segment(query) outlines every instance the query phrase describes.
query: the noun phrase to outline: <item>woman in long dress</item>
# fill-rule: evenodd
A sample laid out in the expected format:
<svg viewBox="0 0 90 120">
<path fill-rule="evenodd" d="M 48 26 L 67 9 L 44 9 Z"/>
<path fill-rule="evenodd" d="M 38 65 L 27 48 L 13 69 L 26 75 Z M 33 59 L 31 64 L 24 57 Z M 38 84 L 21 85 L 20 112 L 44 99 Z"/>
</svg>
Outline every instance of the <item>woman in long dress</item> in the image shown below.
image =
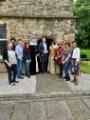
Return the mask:
<svg viewBox="0 0 90 120">
<path fill-rule="evenodd" d="M 49 55 L 48 68 L 48 72 L 52 74 L 55 74 L 55 61 L 54 63 L 55 52 L 57 48 L 57 46 L 56 46 L 54 41 L 53 40 L 49 49 L 50 50 Z"/>
</svg>

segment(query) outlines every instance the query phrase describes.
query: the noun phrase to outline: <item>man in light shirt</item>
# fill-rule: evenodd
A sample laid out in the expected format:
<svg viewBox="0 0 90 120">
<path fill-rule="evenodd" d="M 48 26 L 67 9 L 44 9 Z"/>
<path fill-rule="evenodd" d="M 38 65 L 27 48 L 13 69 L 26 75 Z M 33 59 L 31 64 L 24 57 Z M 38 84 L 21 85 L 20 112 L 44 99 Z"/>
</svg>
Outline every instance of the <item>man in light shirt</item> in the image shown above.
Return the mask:
<svg viewBox="0 0 90 120">
<path fill-rule="evenodd" d="M 22 69 L 23 59 L 23 42 L 20 38 L 20 40 L 18 40 L 18 44 L 15 49 L 15 51 L 17 58 L 17 74 L 18 78 L 23 79 L 22 75 L 21 77 L 22 73 Z"/>
</svg>

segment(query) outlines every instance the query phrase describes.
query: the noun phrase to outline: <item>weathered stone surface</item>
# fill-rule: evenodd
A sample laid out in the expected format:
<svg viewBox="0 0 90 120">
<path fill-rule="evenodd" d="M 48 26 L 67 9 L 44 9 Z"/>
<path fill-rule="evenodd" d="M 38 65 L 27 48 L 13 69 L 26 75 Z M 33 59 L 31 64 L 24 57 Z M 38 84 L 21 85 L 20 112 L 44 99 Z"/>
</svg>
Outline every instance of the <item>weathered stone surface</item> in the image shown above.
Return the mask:
<svg viewBox="0 0 90 120">
<path fill-rule="evenodd" d="M 66 99 L 68 100 L 64 99 L 64 100 L 59 99 L 55 101 L 54 99 L 53 101 L 53 97 L 51 100 L 43 100 L 45 101 L 39 100 L 38 102 L 37 98 L 34 102 L 33 100 L 29 101 L 25 101 L 21 102 L 22 101 L 12 102 L 14 101 L 10 102 L 11 101 L 3 102 L 5 101 L 1 102 L 0 100 L 0 120 L 90 120 L 90 115 L 87 115 L 87 111 L 89 114 L 90 110 L 89 111 L 88 107 L 85 103 L 83 107 L 82 102 L 83 98 L 82 96 L 82 100 L 76 97 L 75 99 Z M 69 107 L 68 102 L 72 104 L 75 104 L 70 106 Z M 77 110 L 75 111 L 74 112 L 73 114 L 73 109 L 74 110 Z M 77 112 L 78 114 L 80 116 L 77 116 Z M 85 111 L 85 112 L 83 111 L 84 109 Z M 90 100 L 89 97 L 88 99 Z M 80 107 L 81 105 L 81 109 Z M 88 108 L 88 112 L 87 110 Z M 72 102 L 73 101 L 75 102 Z M 80 103 L 77 103 L 78 102 Z M 77 106 L 77 109 L 76 108 Z"/>
<path fill-rule="evenodd" d="M 32 35 L 33 34 L 37 35 L 39 37 L 43 36 L 41 35 L 46 35 L 50 38 L 52 38 L 56 40 L 74 40 L 75 38 L 75 21 L 71 18 L 73 17 L 73 13 L 71 8 L 73 4 L 73 0 L 51 0 L 53 1 L 49 0 L 7 0 L 9 1 L 2 2 L 2 6 L 0 6 L 0 11 L 1 16 L 2 16 L 0 21 L 4 21 L 4 22 L 7 26 L 7 37 L 8 39 L 13 36 L 13 37 L 25 39 L 29 39 Z"/>
<path fill-rule="evenodd" d="M 6 68 L 4 63 L 0 63 L 0 73 L 5 73 L 6 72 Z"/>
<path fill-rule="evenodd" d="M 77 119 L 80 120 L 78 119 L 82 120 L 86 120 L 90 119 L 90 111 L 84 103 L 80 100 L 72 100 L 68 101 L 68 104 L 71 110 L 73 115 L 76 119 L 77 120 Z"/>
<path fill-rule="evenodd" d="M 15 95 L 19 94 L 17 95 L 26 94 L 34 94 L 36 91 L 36 76 L 31 76 L 31 78 L 24 77 L 24 78 L 25 79 L 21 80 L 17 78 L 15 79 L 20 82 L 14 86 L 9 85 L 8 82 L 8 75 L 6 74 L 0 74 L 0 96 L 5 95 L 9 95 L 7 96 L 11 95 Z"/>
<path fill-rule="evenodd" d="M 29 118 L 30 104 L 16 104 L 13 112 L 12 119 L 13 120 L 28 120 Z"/>
<path fill-rule="evenodd" d="M 12 104 L 0 104 L 0 120 L 10 120 L 11 119 L 14 107 Z"/>
<path fill-rule="evenodd" d="M 49 0 L 8 0 L 6 3 L 6 1 L 1 4 L 3 4 L 2 7 L 2 11 L 1 9 L 2 14 L 10 14 L 21 15 L 40 16 L 60 16 L 61 14 L 67 16 L 73 16 L 72 10 L 71 9 L 73 2 L 73 0 L 72 1 L 70 0 L 51 0 L 53 1 Z"/>
<path fill-rule="evenodd" d="M 75 39 L 74 26 L 73 27 L 72 25 L 73 20 L 69 21 L 71 20 L 60 20 L 52 19 L 54 20 L 50 19 L 52 20 L 36 19 L 17 19 L 13 18 L 15 19 L 2 19 L 2 21 L 3 21 L 7 24 L 8 34 L 7 33 L 9 39 L 12 36 L 16 37 L 18 40 L 18 38 L 27 39 L 31 39 L 29 38 L 33 35 L 31 34 L 35 34 L 39 37 L 44 36 L 42 35 L 47 35 L 47 36 L 55 39 L 64 40 L 73 40 Z M 72 31 L 72 26 L 73 28 L 73 29 Z M 67 30 L 67 34 L 66 32 Z"/>
<path fill-rule="evenodd" d="M 62 94 L 70 94 L 71 92 L 71 90 L 63 80 L 64 79 L 59 79 L 61 78 L 57 77 L 57 75 L 53 75 L 45 74 L 43 75 L 41 74 L 36 76 L 37 81 L 37 85 L 36 88 L 37 86 L 36 90 L 37 94 L 42 95 L 47 95 L 51 94 L 52 95 L 57 94 L 55 95 Z"/>
<path fill-rule="evenodd" d="M 60 120 L 60 118 L 63 120 L 72 120 L 72 117 L 71 112 L 67 105 L 66 101 L 63 100 L 63 101 L 58 102 L 60 101 L 54 101 L 46 102 L 47 116 L 48 120 Z"/>
<path fill-rule="evenodd" d="M 46 113 L 45 106 L 43 102 L 32 102 L 31 105 L 31 114 L 30 112 L 31 116 L 31 120 L 47 120 L 46 117 Z"/>
<path fill-rule="evenodd" d="M 90 99 L 84 99 L 85 104 L 87 105 L 90 110 Z"/>
</svg>

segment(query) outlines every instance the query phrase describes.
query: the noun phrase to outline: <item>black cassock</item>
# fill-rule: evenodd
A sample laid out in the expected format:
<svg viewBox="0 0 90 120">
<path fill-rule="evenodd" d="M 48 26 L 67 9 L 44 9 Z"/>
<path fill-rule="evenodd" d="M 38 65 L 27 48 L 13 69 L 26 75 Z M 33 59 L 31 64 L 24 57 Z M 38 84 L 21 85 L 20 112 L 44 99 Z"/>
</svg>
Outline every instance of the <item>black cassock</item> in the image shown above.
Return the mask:
<svg viewBox="0 0 90 120">
<path fill-rule="evenodd" d="M 38 46 L 30 45 L 31 51 L 31 58 L 30 71 L 31 75 L 35 75 L 36 73 L 36 55 L 37 51 L 37 47 Z"/>
</svg>

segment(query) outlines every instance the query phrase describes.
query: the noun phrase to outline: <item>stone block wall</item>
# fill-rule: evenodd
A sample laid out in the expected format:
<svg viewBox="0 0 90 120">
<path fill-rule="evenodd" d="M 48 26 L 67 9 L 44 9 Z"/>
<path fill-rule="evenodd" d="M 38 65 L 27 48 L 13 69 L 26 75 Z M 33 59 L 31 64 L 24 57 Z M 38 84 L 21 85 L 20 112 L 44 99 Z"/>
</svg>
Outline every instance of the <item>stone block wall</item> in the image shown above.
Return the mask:
<svg viewBox="0 0 90 120">
<path fill-rule="evenodd" d="M 13 18 L 15 19 L 9 18 L 5 18 L 1 20 L 6 24 L 7 28 L 7 32 L 8 40 L 10 37 L 14 37 L 13 36 L 17 38 L 18 40 L 18 38 L 25 39 L 31 39 L 29 38 L 33 35 L 32 34 L 38 35 L 36 36 L 41 37 L 44 35 L 45 35 L 50 38 L 54 38 L 56 41 L 56 39 L 63 40 L 74 40 L 75 38 L 75 25 L 73 20 L 67 19 L 57 19 L 59 20 L 55 19 L 29 19 L 25 18 L 23 19 Z"/>
<path fill-rule="evenodd" d="M 1 13 L 4 14 L 22 16 L 61 16 L 59 15 L 68 16 L 72 16 L 73 14 L 72 9 L 73 1 L 75 0 L 4 0 L 6 1 L 1 3 L 2 5 L 0 6 L 1 10 Z"/>
<path fill-rule="evenodd" d="M 43 36 L 41 35 L 46 35 L 50 38 L 52 38 L 62 40 L 74 40 L 75 38 L 75 21 L 72 10 L 73 2 L 75 0 L 6 0 L 3 2 L 1 2 L 0 10 L 0 14 L 1 18 L 0 21 L 4 21 L 7 27 L 7 37 L 8 39 L 13 36 L 13 37 L 25 39 L 29 39 L 30 38 L 32 34 L 36 34 L 39 37 Z"/>
</svg>

